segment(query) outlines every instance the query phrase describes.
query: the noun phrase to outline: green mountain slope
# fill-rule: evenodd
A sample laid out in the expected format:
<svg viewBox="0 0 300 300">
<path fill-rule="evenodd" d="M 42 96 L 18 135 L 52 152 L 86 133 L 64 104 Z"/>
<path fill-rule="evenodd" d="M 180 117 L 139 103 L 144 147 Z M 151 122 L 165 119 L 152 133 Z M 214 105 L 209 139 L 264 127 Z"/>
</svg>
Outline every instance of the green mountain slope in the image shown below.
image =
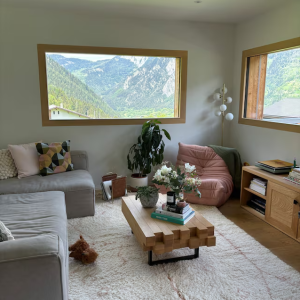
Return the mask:
<svg viewBox="0 0 300 300">
<path fill-rule="evenodd" d="M 174 110 L 175 70 L 175 59 L 171 58 L 156 58 L 150 57 L 143 65 L 132 74 L 113 88 L 110 91 L 104 98 L 111 107 L 120 112 L 132 109 L 141 110 L 147 110 L 151 109 L 158 110 L 165 109 Z"/>
<path fill-rule="evenodd" d="M 134 72 L 137 68 L 135 64 L 129 60 L 117 56 L 111 59 L 94 61 L 90 61 L 82 59 L 74 58 L 67 58 L 59 54 L 55 54 L 50 57 L 57 62 L 63 67 L 91 88 L 97 95 L 104 96 L 113 88 L 119 83 L 125 80 L 128 76 Z"/>
<path fill-rule="evenodd" d="M 103 118 L 113 118 L 119 116 L 106 102 L 84 83 L 73 75 L 58 63 L 48 56 L 46 57 L 47 68 L 48 92 L 49 104 L 59 105 L 62 103 L 64 107 L 92 117 Z"/>
<path fill-rule="evenodd" d="M 89 87 L 105 101 L 110 107 L 116 111 L 123 117 L 170 117 L 174 116 L 174 101 L 175 79 L 175 58 L 143 57 L 133 57 L 115 56 L 114 58 L 105 60 L 91 61 L 75 58 L 68 58 L 61 55 L 52 55 L 51 57 Z"/>
<path fill-rule="evenodd" d="M 291 50 L 274 53 L 268 55 L 267 70 L 266 76 L 265 91 L 264 106 L 266 107 L 287 98 L 296 98 L 300 99 L 300 48 Z"/>
</svg>

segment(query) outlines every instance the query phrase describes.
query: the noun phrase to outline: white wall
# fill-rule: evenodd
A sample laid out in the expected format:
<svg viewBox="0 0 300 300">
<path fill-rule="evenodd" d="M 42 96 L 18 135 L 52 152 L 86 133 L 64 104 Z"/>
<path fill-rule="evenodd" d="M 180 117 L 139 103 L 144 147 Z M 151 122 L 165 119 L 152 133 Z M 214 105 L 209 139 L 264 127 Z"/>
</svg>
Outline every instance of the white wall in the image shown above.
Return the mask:
<svg viewBox="0 0 300 300">
<path fill-rule="evenodd" d="M 294 133 L 239 124 L 238 123 L 239 96 L 240 90 L 242 51 L 248 49 L 273 43 L 293 38 L 300 36 L 300 1 L 297 0 L 280 8 L 258 17 L 250 21 L 239 24 L 236 28 L 235 36 L 234 65 L 234 95 L 233 110 L 235 118 L 231 124 L 229 132 L 229 146 L 237 148 L 240 152 L 243 160 L 252 164 L 256 161 L 261 160 L 274 159 L 276 158 L 291 161 L 296 157 L 299 164 L 300 162 L 300 133 Z"/>
<path fill-rule="evenodd" d="M 123 175 L 128 173 L 126 161 L 126 156 L 130 147 L 135 141 L 142 127 L 137 125 L 127 126 L 93 126 L 71 127 L 42 127 L 41 120 L 37 54 L 36 46 L 40 43 L 75 45 L 126 47 L 189 50 L 188 69 L 187 114 L 186 124 L 162 125 L 171 133 L 172 141 L 166 143 L 165 159 L 175 161 L 179 142 L 203 145 L 219 143 L 221 130 L 220 119 L 215 117 L 213 110 L 216 106 L 212 101 L 211 95 L 225 82 L 232 93 L 233 53 L 233 44 L 234 26 L 230 25 L 202 23 L 119 19 L 106 19 L 94 16 L 70 14 L 63 12 L 9 8 L 2 8 L 0 18 L 0 73 L 0 148 L 6 148 L 8 143 L 23 143 L 41 140 L 47 142 L 60 141 L 71 139 L 71 149 L 80 149 L 87 150 L 90 158 L 90 170 L 97 186 L 102 175 L 111 170 L 116 171 Z"/>
</svg>

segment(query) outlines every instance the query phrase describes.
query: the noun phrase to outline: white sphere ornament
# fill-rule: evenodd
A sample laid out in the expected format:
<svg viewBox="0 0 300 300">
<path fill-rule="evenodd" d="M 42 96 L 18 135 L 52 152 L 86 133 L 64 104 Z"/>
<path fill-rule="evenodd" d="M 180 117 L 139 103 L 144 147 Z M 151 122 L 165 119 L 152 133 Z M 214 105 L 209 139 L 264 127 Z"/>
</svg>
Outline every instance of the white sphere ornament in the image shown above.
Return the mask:
<svg viewBox="0 0 300 300">
<path fill-rule="evenodd" d="M 223 94 L 223 88 L 224 87 L 220 88 L 220 93 Z M 224 93 L 225 94 L 226 94 L 228 90 L 227 89 L 225 86 Z"/>
<path fill-rule="evenodd" d="M 231 97 L 227 97 L 226 100 L 227 103 L 232 103 L 232 98 Z"/>
<path fill-rule="evenodd" d="M 221 115 L 221 111 L 216 111 L 215 114 L 215 116 L 220 116 Z"/>
<path fill-rule="evenodd" d="M 227 107 L 225 104 L 222 104 L 220 107 L 220 111 L 222 112 L 226 111 Z"/>
<path fill-rule="evenodd" d="M 216 93 L 213 95 L 213 99 L 216 100 L 221 100 L 221 94 L 220 93 Z"/>
<path fill-rule="evenodd" d="M 233 120 L 234 116 L 232 113 L 227 113 L 225 117 L 225 119 L 229 121 Z"/>
</svg>

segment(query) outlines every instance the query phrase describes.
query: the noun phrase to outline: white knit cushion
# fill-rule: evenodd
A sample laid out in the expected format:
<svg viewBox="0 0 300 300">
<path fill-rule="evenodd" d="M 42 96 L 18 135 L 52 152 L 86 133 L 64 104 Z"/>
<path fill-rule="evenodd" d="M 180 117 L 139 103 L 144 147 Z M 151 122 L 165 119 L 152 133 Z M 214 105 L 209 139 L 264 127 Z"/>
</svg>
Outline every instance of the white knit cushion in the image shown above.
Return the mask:
<svg viewBox="0 0 300 300">
<path fill-rule="evenodd" d="M 14 161 L 10 152 L 8 149 L 2 149 L 4 150 L 0 150 L 0 180 L 9 178 L 14 177 L 17 175 L 17 169 L 15 165 Z"/>
<path fill-rule="evenodd" d="M 14 240 L 14 238 L 11 233 L 9 229 L 5 226 L 3 222 L 0 221 L 0 242 Z"/>
</svg>

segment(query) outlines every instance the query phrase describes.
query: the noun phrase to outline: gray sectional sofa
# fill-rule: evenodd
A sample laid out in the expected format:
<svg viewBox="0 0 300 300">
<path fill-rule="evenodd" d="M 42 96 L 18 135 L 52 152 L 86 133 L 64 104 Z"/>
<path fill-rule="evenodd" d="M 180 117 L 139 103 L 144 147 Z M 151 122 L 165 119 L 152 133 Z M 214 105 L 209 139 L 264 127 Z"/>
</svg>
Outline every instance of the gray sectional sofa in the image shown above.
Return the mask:
<svg viewBox="0 0 300 300">
<path fill-rule="evenodd" d="M 65 197 L 67 214 L 68 219 L 89 216 L 93 216 L 95 211 L 94 203 L 95 193 L 95 186 L 92 178 L 88 170 L 88 157 L 85 151 L 71 151 L 71 159 L 74 166 L 74 171 L 57 174 L 43 177 L 39 175 L 32 176 L 19 179 L 17 177 L 4 180 L 0 180 L 0 195 L 9 194 L 13 194 L 32 193 L 50 191 L 61 191 L 65 193 Z"/>
<path fill-rule="evenodd" d="M 94 199 L 95 195 L 95 187 L 91 176 L 87 170 L 88 164 L 86 152 L 74 151 L 71 154 L 74 171 L 44 177 L 36 176 L 20 179 L 14 178 L 0 181 L 0 219 L 10 230 L 16 240 L 0 243 L 0 299 L 11 300 L 68 300 L 68 249 L 67 218 L 91 216 L 95 213 Z"/>
</svg>

